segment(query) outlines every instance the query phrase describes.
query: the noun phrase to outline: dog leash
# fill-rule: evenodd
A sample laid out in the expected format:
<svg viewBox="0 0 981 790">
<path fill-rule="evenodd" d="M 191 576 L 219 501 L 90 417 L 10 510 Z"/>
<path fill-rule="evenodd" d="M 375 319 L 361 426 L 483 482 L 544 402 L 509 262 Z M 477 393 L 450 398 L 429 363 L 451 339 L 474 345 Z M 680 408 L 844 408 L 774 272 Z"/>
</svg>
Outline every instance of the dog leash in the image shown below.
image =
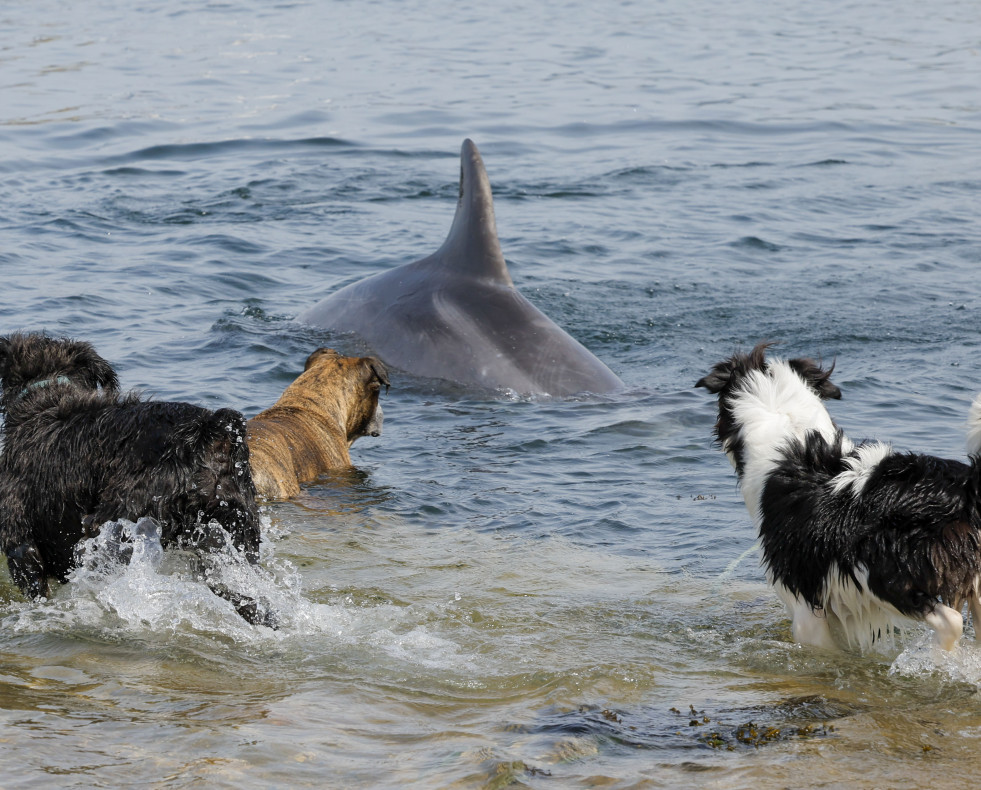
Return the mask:
<svg viewBox="0 0 981 790">
<path fill-rule="evenodd" d="M 70 384 L 72 383 L 71 379 L 65 376 L 58 376 L 57 378 L 38 381 L 30 384 L 23 388 L 17 397 L 18 400 L 34 389 L 47 387 L 53 384 Z"/>
</svg>

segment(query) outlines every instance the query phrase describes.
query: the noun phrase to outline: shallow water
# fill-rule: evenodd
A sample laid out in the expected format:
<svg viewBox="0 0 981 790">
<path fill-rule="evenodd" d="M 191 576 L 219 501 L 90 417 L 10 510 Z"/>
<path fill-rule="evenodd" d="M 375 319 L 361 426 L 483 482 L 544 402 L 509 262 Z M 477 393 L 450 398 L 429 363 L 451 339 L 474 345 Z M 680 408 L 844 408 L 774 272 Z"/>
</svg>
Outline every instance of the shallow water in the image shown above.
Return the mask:
<svg viewBox="0 0 981 790">
<path fill-rule="evenodd" d="M 37 4 L 0 10 L 0 331 L 42 328 L 87 339 L 116 365 L 125 388 L 253 414 L 273 402 L 318 344 L 356 351 L 350 340 L 296 325 L 291 318 L 337 286 L 433 252 L 447 233 L 456 201 L 459 145 L 469 135 L 481 149 L 495 195 L 500 240 L 519 289 L 624 379 L 628 391 L 612 398 L 533 401 L 480 394 L 394 372 L 383 436 L 354 445 L 355 470 L 325 477 L 296 500 L 267 508 L 262 570 L 246 581 L 277 601 L 283 629 L 250 628 L 171 557 L 77 578 L 44 604 L 25 604 L 0 570 L 0 712 L 4 787 L 506 787 L 962 787 L 981 770 L 981 651 L 969 636 L 952 656 L 936 655 L 918 630 L 873 655 L 829 654 L 792 645 L 788 622 L 750 550 L 756 540 L 727 462 L 710 441 L 714 404 L 692 385 L 718 359 L 767 337 L 787 352 L 837 359 L 835 418 L 854 438 L 873 436 L 919 450 L 960 457 L 968 405 L 977 390 L 981 173 L 980 10 L 972 2 L 835 4 L 802 8 L 796 3 L 443 4 L 384 0 L 369 4 Z"/>
</svg>

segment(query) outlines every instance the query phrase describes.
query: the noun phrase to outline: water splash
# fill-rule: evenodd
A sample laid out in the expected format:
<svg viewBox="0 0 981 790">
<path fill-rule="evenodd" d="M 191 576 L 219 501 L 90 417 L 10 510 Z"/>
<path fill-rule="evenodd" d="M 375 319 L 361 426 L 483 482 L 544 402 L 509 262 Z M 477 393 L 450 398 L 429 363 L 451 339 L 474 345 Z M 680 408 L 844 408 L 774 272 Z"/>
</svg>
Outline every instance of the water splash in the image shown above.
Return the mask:
<svg viewBox="0 0 981 790">
<path fill-rule="evenodd" d="M 964 639 L 951 651 L 945 651 L 937 644 L 931 632 L 926 632 L 907 647 L 893 662 L 889 670 L 889 676 L 919 677 L 932 676 L 951 682 L 981 686 L 981 648 L 973 640 Z"/>
<path fill-rule="evenodd" d="M 431 632 L 426 623 L 434 616 L 430 608 L 382 603 L 367 605 L 342 596 L 328 604 L 311 601 L 304 594 L 301 574 L 289 560 L 276 555 L 274 542 L 287 533 L 263 516 L 260 565 L 252 565 L 228 542 L 223 551 L 202 563 L 201 557 L 191 552 L 161 548 L 161 526 L 152 519 L 108 521 L 95 536 L 80 543 L 76 550 L 76 565 L 66 584 L 57 589 L 50 600 L 12 605 L 0 627 L 14 633 L 87 633 L 111 640 L 169 640 L 190 637 L 232 641 L 261 649 L 291 644 L 320 653 L 353 648 L 370 651 L 397 662 L 412 662 L 424 667 L 467 669 L 471 658 L 461 655 L 459 644 Z M 217 588 L 259 602 L 277 626 L 251 625 L 242 618 L 230 601 L 214 593 Z"/>
</svg>

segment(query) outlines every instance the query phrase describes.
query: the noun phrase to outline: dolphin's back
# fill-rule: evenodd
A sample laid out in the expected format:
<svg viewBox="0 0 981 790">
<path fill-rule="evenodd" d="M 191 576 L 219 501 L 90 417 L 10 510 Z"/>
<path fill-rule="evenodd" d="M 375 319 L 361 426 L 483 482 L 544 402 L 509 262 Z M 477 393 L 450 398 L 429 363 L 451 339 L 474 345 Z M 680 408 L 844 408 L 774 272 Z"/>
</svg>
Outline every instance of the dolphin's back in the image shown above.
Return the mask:
<svg viewBox="0 0 981 790">
<path fill-rule="evenodd" d="M 513 285 L 498 241 L 489 182 L 476 147 L 467 139 L 461 155 L 461 193 L 451 230 L 441 248 L 431 256 L 347 285 L 298 317 L 300 321 L 339 332 L 350 332 L 360 336 L 384 363 L 420 376 L 444 379 L 470 386 L 528 394 L 563 396 L 582 392 L 605 393 L 622 387 L 622 383 L 605 365 L 522 296 Z"/>
</svg>

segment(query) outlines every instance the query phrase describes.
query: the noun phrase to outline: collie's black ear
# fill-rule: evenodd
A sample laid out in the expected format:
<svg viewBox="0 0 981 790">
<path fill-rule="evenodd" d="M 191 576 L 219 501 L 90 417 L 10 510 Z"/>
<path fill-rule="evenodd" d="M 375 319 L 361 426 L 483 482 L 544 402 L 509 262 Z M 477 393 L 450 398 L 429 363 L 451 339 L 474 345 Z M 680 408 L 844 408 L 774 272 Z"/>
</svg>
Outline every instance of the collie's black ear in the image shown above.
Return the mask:
<svg viewBox="0 0 981 790">
<path fill-rule="evenodd" d="M 715 365 L 710 373 L 698 381 L 695 386 L 707 388 L 711 393 L 715 394 L 720 392 L 732 383 L 734 378 L 740 378 L 752 371 L 764 371 L 766 367 L 766 351 L 775 344 L 770 341 L 764 341 L 757 344 L 749 354 L 737 353 L 728 359 Z"/>
<path fill-rule="evenodd" d="M 766 367 L 766 351 L 778 344 L 774 341 L 765 340 L 758 343 L 746 357 L 747 367 L 751 370 L 764 370 Z"/>
<path fill-rule="evenodd" d="M 715 394 L 719 393 L 726 387 L 730 380 L 732 375 L 732 367 L 726 362 L 717 364 L 709 374 L 699 380 L 695 385 L 696 388 L 701 387 L 706 388 L 710 393 Z"/>
<path fill-rule="evenodd" d="M 830 399 L 834 399 L 838 400 L 842 399 L 842 394 L 839 387 L 829 380 L 825 380 L 818 385 L 816 389 L 820 398 L 825 400 Z"/>
<path fill-rule="evenodd" d="M 842 395 L 841 390 L 830 379 L 835 367 L 834 361 L 827 371 L 823 370 L 818 363 L 811 359 L 806 358 L 790 359 L 788 364 L 816 393 L 822 400 L 833 399 L 841 399 Z"/>
</svg>

